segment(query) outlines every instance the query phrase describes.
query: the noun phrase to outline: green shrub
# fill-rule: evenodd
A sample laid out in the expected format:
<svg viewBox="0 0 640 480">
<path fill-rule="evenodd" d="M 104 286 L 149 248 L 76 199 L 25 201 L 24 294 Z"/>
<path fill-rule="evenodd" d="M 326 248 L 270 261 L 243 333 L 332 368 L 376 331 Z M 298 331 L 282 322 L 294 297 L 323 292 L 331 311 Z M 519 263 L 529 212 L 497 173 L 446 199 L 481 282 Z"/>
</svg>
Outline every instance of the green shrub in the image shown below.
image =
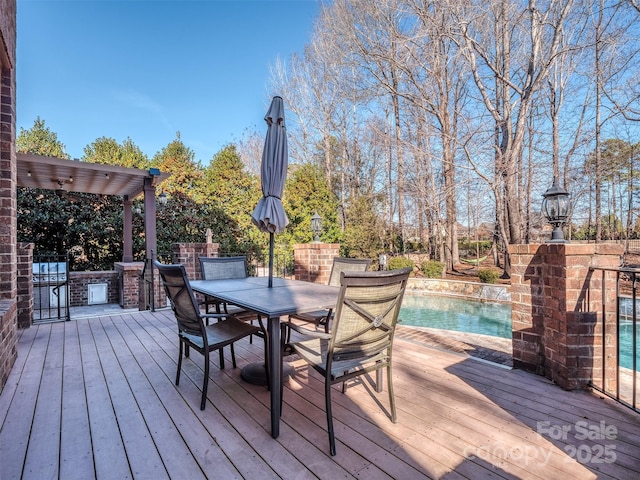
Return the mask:
<svg viewBox="0 0 640 480">
<path fill-rule="evenodd" d="M 414 268 L 414 263 L 411 259 L 404 257 L 398 256 L 400 257 L 395 257 L 391 258 L 388 262 L 387 268 L 390 270 L 400 269 L 409 267 Z"/>
<path fill-rule="evenodd" d="M 434 260 L 429 260 L 421 262 L 420 268 L 425 277 L 430 278 L 441 278 L 444 268 L 444 263 Z"/>
<path fill-rule="evenodd" d="M 499 272 L 494 269 L 478 269 L 478 276 L 481 282 L 486 283 L 492 284 L 497 283 L 499 276 Z"/>
</svg>

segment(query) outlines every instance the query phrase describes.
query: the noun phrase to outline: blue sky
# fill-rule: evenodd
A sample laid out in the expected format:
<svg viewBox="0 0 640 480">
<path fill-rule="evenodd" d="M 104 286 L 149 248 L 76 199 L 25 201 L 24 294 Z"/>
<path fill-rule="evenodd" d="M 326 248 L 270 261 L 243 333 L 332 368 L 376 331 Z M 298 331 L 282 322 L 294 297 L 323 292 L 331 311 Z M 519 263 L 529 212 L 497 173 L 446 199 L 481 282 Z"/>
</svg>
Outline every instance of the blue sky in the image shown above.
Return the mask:
<svg viewBox="0 0 640 480">
<path fill-rule="evenodd" d="M 110 137 L 121 143 L 129 136 L 150 158 L 173 140 L 179 130 L 182 141 L 195 152 L 195 160 L 205 164 L 225 145 L 241 138 L 247 130 L 262 132 L 266 130 L 263 119 L 270 100 L 267 84 L 270 66 L 279 58 L 286 60 L 293 52 L 301 52 L 310 40 L 314 21 L 319 9 L 317 0 L 202 0 L 198 1 L 94 0 L 18 0 L 17 69 L 17 128 L 30 129 L 39 116 L 65 146 L 70 158 L 82 158 L 84 147 L 100 137 Z"/>
</svg>

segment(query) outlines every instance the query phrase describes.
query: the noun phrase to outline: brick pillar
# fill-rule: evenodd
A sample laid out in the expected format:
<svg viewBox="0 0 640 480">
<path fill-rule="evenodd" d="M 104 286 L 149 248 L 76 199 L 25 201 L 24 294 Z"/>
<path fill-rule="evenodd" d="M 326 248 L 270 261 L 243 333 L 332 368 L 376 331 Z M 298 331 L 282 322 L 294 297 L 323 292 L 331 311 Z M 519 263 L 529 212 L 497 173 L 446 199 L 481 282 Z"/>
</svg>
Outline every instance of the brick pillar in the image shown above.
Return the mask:
<svg viewBox="0 0 640 480">
<path fill-rule="evenodd" d="M 602 323 L 601 319 L 602 293 L 602 273 L 589 272 L 589 267 L 619 267 L 624 247 L 620 245 L 604 244 L 549 244 L 511 245 L 509 249 L 511 259 L 512 333 L 514 367 L 529 370 L 547 377 L 565 389 L 575 389 L 585 387 L 592 378 L 598 378 L 601 372 L 602 358 Z M 605 274 L 613 279 L 604 286 L 607 302 L 615 316 L 615 273 L 609 272 Z M 608 332 L 607 343 L 616 341 L 615 332 Z M 606 368 L 614 373 L 615 365 Z M 608 378 L 616 378 L 608 373 Z"/>
<path fill-rule="evenodd" d="M 18 328 L 29 328 L 32 323 L 34 307 L 33 292 L 33 273 L 32 269 L 33 261 L 33 252 L 34 244 L 22 242 L 18 244 L 17 253 L 17 302 Z"/>
<path fill-rule="evenodd" d="M 188 278 L 192 280 L 198 279 L 202 279 L 200 267 L 199 257 L 217 257 L 219 253 L 219 243 L 179 243 L 173 244 L 173 255 L 176 263 L 183 264 L 187 273 Z"/>
<path fill-rule="evenodd" d="M 294 245 L 294 279 L 323 284 L 328 284 L 329 279 L 334 257 L 339 256 L 339 244 L 313 243 L 308 244 L 298 244 Z"/>
<path fill-rule="evenodd" d="M 115 262 L 114 267 L 118 275 L 120 285 L 119 300 L 120 306 L 125 309 L 140 308 L 140 284 L 141 286 L 140 278 L 145 265 L 144 262 Z"/>
</svg>

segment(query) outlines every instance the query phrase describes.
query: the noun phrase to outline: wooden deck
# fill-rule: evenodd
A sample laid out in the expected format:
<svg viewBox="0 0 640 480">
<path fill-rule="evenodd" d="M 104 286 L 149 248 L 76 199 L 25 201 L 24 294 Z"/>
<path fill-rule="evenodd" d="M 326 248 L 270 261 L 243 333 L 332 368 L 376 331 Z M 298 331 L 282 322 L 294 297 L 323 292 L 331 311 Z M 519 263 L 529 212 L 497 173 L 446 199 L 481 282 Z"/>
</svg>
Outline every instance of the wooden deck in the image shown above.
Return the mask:
<svg viewBox="0 0 640 480">
<path fill-rule="evenodd" d="M 400 338 L 396 340 L 394 374 L 399 423 L 392 425 L 386 413 L 388 393 L 376 394 L 369 381 L 353 383 L 343 395 L 337 387 L 333 394 L 338 456 L 329 456 L 324 412 L 323 389 L 320 378 L 292 356 L 296 376 L 285 385 L 281 434 L 277 440 L 270 437 L 269 396 L 266 388 L 245 384 L 240 378 L 240 368 L 220 370 L 214 354 L 206 411 L 199 411 L 202 357 L 194 353 L 184 364 L 180 387 L 174 385 L 178 341 L 170 310 L 106 316 L 39 325 L 20 332 L 19 356 L 0 398 L 0 479 L 46 479 L 276 478 L 465 479 L 503 478 L 534 479 L 640 479 L 640 415 L 589 392 L 566 392 L 540 377 L 435 349 Z M 241 341 L 236 346 L 239 367 L 262 358 L 262 342 Z"/>
</svg>

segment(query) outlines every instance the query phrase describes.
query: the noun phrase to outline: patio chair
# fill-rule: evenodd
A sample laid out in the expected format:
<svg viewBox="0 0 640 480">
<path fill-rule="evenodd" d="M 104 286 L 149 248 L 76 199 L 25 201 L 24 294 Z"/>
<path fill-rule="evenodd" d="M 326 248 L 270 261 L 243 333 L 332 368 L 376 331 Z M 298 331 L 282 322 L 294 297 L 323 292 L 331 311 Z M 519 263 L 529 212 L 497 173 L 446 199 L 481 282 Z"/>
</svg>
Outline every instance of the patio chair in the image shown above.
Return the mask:
<svg viewBox="0 0 640 480">
<path fill-rule="evenodd" d="M 201 269 L 202 280 L 239 279 L 247 277 L 247 267 L 246 256 L 231 256 L 229 257 L 199 257 Z M 206 313 L 210 313 L 210 306 L 215 306 L 215 313 L 224 313 L 234 315 L 237 319 L 251 323 L 258 318 L 257 314 L 249 310 L 234 305 L 230 305 L 225 302 L 221 302 L 210 296 L 205 296 L 204 303 Z M 261 329 L 259 336 L 264 338 L 264 333 Z M 253 343 L 253 336 L 250 336 L 250 343 Z"/>
<path fill-rule="evenodd" d="M 164 288 L 176 318 L 178 326 L 179 346 L 179 354 L 175 384 L 179 385 L 183 351 L 184 347 L 184 356 L 188 357 L 190 348 L 194 349 L 204 356 L 204 376 L 200 409 L 204 410 L 206 403 L 207 391 L 209 376 L 209 355 L 211 351 L 218 350 L 230 344 L 233 367 L 236 368 L 236 361 L 233 343 L 245 337 L 258 332 L 259 328 L 248 323 L 238 320 L 234 316 L 225 314 L 202 314 L 188 280 L 184 265 L 168 265 L 153 261 L 160 274 Z M 210 325 L 205 325 L 204 318 L 217 318 L 217 322 Z M 221 355 L 220 369 L 224 369 L 224 359 Z"/>
<path fill-rule="evenodd" d="M 232 256 L 230 257 L 199 257 L 202 279 L 207 280 L 232 279 L 247 278 L 247 273 L 246 256 Z M 232 313 L 247 312 L 245 310 L 235 306 L 230 306 L 225 303 L 217 301 L 214 297 L 205 296 L 204 303 L 206 313 L 210 313 L 210 307 L 215 307 L 217 313 Z"/>
<path fill-rule="evenodd" d="M 335 455 L 336 451 L 331 406 L 331 386 L 337 383 L 343 383 L 348 380 L 376 370 L 376 392 L 382 392 L 382 369 L 387 368 L 387 374 L 391 421 L 395 424 L 397 420 L 392 379 L 392 350 L 395 329 L 406 285 L 411 269 L 374 272 L 342 272 L 341 277 L 341 286 L 334 319 L 330 334 L 320 334 L 316 337 L 292 343 L 289 347 L 325 378 L 325 404 L 331 456 Z"/>
<path fill-rule="evenodd" d="M 333 309 L 326 309 L 306 313 L 290 315 L 288 321 L 284 322 L 286 334 L 286 343 L 290 342 L 291 330 L 293 330 L 304 335 L 309 335 L 317 331 L 319 326 L 324 326 L 324 333 L 328 333 L 330 328 L 330 322 L 333 316 Z M 334 257 L 330 274 L 328 285 L 335 286 L 340 286 L 340 276 L 343 271 L 366 271 L 371 263 L 371 259 L 359 259 L 339 257 Z M 313 324 L 315 330 L 311 330 L 307 325 Z"/>
</svg>

